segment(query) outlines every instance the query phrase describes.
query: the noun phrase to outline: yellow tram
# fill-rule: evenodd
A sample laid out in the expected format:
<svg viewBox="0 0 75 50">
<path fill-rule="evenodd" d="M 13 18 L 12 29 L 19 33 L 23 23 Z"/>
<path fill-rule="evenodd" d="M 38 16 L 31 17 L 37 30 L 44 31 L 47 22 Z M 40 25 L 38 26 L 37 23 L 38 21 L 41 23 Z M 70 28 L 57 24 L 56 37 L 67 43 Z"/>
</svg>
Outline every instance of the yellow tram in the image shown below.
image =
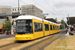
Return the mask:
<svg viewBox="0 0 75 50">
<path fill-rule="evenodd" d="M 31 40 L 41 37 L 45 36 L 59 32 L 60 32 L 60 25 L 46 20 L 33 16 L 29 15 L 23 15 L 25 16 L 20 16 L 17 18 L 16 19 L 16 32 L 15 39 L 20 41 L 23 40 Z"/>
</svg>

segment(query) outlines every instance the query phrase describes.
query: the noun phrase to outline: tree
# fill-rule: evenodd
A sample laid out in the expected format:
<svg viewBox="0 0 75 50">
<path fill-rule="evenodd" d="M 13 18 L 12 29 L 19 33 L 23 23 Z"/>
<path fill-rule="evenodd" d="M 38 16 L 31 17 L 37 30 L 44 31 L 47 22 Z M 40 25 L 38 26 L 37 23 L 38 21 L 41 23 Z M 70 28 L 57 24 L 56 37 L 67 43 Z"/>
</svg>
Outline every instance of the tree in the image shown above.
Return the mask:
<svg viewBox="0 0 75 50">
<path fill-rule="evenodd" d="M 61 24 L 64 24 L 64 20 L 61 20 Z"/>
<path fill-rule="evenodd" d="M 1 28 L 5 31 L 7 31 L 11 30 L 11 24 L 10 20 L 5 20 L 3 24 L 3 28 Z"/>
<path fill-rule="evenodd" d="M 68 26 L 66 22 L 65 24 L 65 28 L 68 28 Z"/>
<path fill-rule="evenodd" d="M 65 20 L 61 20 L 60 30 L 61 29 L 68 28 L 68 25 L 63 21 Z"/>
<path fill-rule="evenodd" d="M 64 29 L 64 24 L 61 24 L 60 27 L 60 29 Z"/>
<path fill-rule="evenodd" d="M 61 24 L 60 28 L 63 29 L 65 28 L 65 25 L 64 20 L 61 20 Z"/>
</svg>

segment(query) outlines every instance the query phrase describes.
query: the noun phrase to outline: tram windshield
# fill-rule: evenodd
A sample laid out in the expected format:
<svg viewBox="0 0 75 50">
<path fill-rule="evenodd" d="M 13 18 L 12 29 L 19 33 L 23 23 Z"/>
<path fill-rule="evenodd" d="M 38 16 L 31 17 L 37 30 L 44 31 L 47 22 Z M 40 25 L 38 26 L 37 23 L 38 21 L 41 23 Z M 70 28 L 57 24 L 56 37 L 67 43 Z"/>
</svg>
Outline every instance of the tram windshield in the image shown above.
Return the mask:
<svg viewBox="0 0 75 50">
<path fill-rule="evenodd" d="M 32 33 L 33 32 L 32 21 L 33 20 L 17 20 L 16 23 L 16 32 L 19 34 Z"/>
</svg>

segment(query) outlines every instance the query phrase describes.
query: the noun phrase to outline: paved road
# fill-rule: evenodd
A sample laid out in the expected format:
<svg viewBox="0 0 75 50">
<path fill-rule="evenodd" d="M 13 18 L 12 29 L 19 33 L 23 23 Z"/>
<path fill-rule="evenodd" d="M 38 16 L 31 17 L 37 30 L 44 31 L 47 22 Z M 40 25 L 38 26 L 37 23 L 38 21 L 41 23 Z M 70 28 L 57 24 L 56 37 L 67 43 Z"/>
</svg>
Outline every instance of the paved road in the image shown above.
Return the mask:
<svg viewBox="0 0 75 50">
<path fill-rule="evenodd" d="M 8 38 L 13 37 L 15 37 L 15 35 L 8 35 L 0 34 L 0 39 Z M 66 34 L 61 34 L 57 33 L 59 34 L 53 34 L 54 36 L 56 35 L 59 36 L 64 35 Z"/>
<path fill-rule="evenodd" d="M 15 37 L 15 35 L 6 35 L 2 34 L 1 36 L 0 34 L 0 39 L 8 38 L 13 37 Z"/>
<path fill-rule="evenodd" d="M 0 34 L 0 39 L 8 38 L 13 37 L 15 37 L 15 35 L 10 35 Z M 52 34 L 54 35 L 61 36 L 62 35 L 66 35 L 62 33 L 61 34 L 57 33 L 58 34 Z"/>
</svg>

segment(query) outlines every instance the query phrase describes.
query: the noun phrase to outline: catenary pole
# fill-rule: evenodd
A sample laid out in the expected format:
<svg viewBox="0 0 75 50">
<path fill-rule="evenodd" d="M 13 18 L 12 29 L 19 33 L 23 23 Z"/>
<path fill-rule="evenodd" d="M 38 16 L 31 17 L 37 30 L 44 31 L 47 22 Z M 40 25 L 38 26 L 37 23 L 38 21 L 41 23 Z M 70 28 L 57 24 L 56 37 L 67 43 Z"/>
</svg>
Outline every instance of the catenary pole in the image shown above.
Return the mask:
<svg viewBox="0 0 75 50">
<path fill-rule="evenodd" d="M 18 1 L 18 15 L 19 13 L 19 0 Z"/>
</svg>

